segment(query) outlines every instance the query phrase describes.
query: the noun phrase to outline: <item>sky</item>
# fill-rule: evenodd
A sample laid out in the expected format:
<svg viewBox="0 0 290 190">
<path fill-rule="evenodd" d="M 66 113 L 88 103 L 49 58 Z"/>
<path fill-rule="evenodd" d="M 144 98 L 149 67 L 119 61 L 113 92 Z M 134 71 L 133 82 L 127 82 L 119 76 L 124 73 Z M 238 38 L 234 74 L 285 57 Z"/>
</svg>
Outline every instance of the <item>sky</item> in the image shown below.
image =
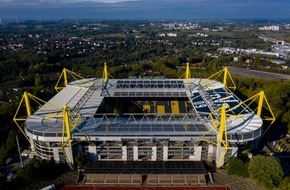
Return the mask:
<svg viewBox="0 0 290 190">
<path fill-rule="evenodd" d="M 250 18 L 277 19 L 290 18 L 290 0 L 0 0 L 0 18 L 17 19 L 87 19 L 85 18 L 94 19 L 200 19 L 204 18 L 211 19 L 227 18 L 238 19 L 240 18 L 245 19 Z"/>
</svg>

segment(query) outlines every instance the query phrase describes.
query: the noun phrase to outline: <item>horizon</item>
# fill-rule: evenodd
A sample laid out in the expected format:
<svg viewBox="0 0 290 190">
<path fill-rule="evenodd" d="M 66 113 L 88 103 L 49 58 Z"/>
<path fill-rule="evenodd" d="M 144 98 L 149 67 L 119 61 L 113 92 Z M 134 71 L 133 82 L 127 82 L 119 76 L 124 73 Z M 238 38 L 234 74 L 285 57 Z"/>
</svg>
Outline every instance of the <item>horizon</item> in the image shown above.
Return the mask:
<svg viewBox="0 0 290 190">
<path fill-rule="evenodd" d="M 278 0 L 274 2 L 267 0 L 246 1 L 238 0 L 233 2 L 230 0 L 219 0 L 219 4 L 214 0 L 183 0 L 179 1 L 175 0 L 161 0 L 157 1 L 151 0 L 70 0 L 32 0 L 0 0 L 0 18 L 7 19 L 40 20 L 38 19 L 49 20 L 74 19 L 89 19 L 112 20 L 170 20 L 215 19 L 267 19 L 271 20 L 280 19 L 290 19 L 290 1 L 284 0 Z"/>
</svg>

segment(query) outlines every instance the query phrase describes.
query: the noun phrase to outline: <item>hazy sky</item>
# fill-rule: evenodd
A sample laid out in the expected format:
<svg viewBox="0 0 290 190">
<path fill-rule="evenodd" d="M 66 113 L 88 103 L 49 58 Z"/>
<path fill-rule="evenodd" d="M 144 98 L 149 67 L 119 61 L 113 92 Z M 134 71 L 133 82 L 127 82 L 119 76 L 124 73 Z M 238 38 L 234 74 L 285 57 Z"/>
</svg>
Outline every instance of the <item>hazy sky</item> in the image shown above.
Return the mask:
<svg viewBox="0 0 290 190">
<path fill-rule="evenodd" d="M 268 19 L 283 18 L 290 18 L 290 0 L 0 0 L 0 18 L 38 19 L 50 19 L 73 18 L 86 18 L 109 19 L 183 19 L 206 18 L 264 18 Z"/>
</svg>

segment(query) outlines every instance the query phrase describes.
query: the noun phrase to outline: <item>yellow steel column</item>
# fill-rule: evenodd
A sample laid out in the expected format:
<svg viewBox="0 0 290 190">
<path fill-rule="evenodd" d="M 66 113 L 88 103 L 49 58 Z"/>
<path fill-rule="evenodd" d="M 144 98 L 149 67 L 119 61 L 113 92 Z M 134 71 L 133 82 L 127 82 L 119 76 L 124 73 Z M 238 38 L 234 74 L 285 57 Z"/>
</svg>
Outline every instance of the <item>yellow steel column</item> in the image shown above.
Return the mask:
<svg viewBox="0 0 290 190">
<path fill-rule="evenodd" d="M 227 153 L 228 147 L 227 137 L 226 126 L 226 106 L 224 103 L 221 108 L 220 123 L 219 128 L 217 150 L 219 153 L 219 158 L 217 158 L 217 168 L 219 168 L 223 166 L 225 158 Z"/>
<path fill-rule="evenodd" d="M 105 82 L 108 78 L 108 75 L 106 63 L 104 63 L 104 67 L 102 77 L 102 84 L 103 86 Z"/>
<path fill-rule="evenodd" d="M 261 91 L 259 94 L 259 102 L 257 111 L 257 115 L 260 117 L 262 112 L 263 105 L 264 95 L 265 95 L 264 91 Z"/>
<path fill-rule="evenodd" d="M 24 92 L 24 96 L 23 94 L 26 106 L 27 113 L 28 117 L 32 115 L 31 110 L 29 99 L 29 96 L 27 92 Z"/>
<path fill-rule="evenodd" d="M 72 170 L 73 167 L 72 164 L 73 163 L 73 159 L 71 153 L 70 153 L 69 157 L 66 152 L 69 147 L 70 151 L 71 149 L 72 148 L 67 146 L 68 143 L 70 147 L 71 146 L 70 141 L 71 141 L 71 137 L 70 124 L 69 115 L 68 106 L 66 105 L 64 105 L 63 110 L 63 126 L 64 124 L 63 131 L 63 135 L 62 150 L 67 162 Z M 65 142 L 64 141 L 64 126 L 66 129 L 67 138 Z"/>
<path fill-rule="evenodd" d="M 189 64 L 187 61 L 186 66 L 185 79 L 190 79 L 191 77 Z"/>
<path fill-rule="evenodd" d="M 227 86 L 227 80 L 228 70 L 226 66 L 224 69 L 224 75 L 223 82 L 224 86 Z"/>
<path fill-rule="evenodd" d="M 221 115 L 220 122 L 219 133 L 218 138 L 219 144 L 222 142 L 224 142 L 224 138 L 223 138 L 226 126 L 226 106 L 224 103 L 221 108 Z"/>
<path fill-rule="evenodd" d="M 67 73 L 66 68 L 63 69 L 64 78 L 64 82 L 65 88 L 68 84 Z"/>
<path fill-rule="evenodd" d="M 67 105 L 65 105 L 63 109 L 64 119 L 64 123 L 66 130 L 67 135 L 67 139 L 71 139 L 70 125 L 69 114 Z"/>
</svg>

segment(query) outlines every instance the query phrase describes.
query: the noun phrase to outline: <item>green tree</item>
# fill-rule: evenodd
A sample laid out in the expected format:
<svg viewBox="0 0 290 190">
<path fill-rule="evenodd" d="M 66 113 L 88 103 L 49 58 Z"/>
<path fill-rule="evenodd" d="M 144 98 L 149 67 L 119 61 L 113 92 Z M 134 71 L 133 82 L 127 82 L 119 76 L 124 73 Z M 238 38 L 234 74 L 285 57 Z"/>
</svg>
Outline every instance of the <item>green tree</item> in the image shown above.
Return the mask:
<svg viewBox="0 0 290 190">
<path fill-rule="evenodd" d="M 5 161 L 7 157 L 7 151 L 6 147 L 4 143 L 2 143 L 0 147 L 0 166 L 4 165 L 5 163 Z"/>
<path fill-rule="evenodd" d="M 8 136 L 6 142 L 6 148 L 7 152 L 8 152 L 16 148 L 17 147 L 16 140 L 16 132 L 12 130 L 8 133 Z"/>
<path fill-rule="evenodd" d="M 5 189 L 6 184 L 5 183 L 5 174 L 1 173 L 0 174 L 0 189 Z"/>
<path fill-rule="evenodd" d="M 36 88 L 40 88 L 42 84 L 41 74 L 40 76 L 40 74 L 36 74 L 35 77 L 35 86 Z"/>
<path fill-rule="evenodd" d="M 85 165 L 88 161 L 89 159 L 86 153 L 82 152 L 79 152 L 76 157 L 75 160 L 76 163 L 78 167 L 82 167 L 81 168 L 85 166 Z"/>
<path fill-rule="evenodd" d="M 248 167 L 248 163 L 242 163 L 244 162 L 236 157 L 231 157 L 228 161 L 226 166 L 226 170 L 229 175 L 236 175 L 242 177 L 249 177 Z"/>
<path fill-rule="evenodd" d="M 37 179 L 37 173 L 36 168 L 32 165 L 30 164 L 22 168 L 20 168 L 17 172 L 17 178 L 16 180 L 19 184 L 23 185 L 31 183 L 34 183 Z"/>
<path fill-rule="evenodd" d="M 279 189 L 284 190 L 290 190 L 290 177 L 285 177 L 281 182 L 279 186 Z"/>
<path fill-rule="evenodd" d="M 281 181 L 282 181 L 284 173 L 280 163 L 279 162 L 275 157 L 271 156 L 269 156 L 257 155 L 252 158 L 248 167 L 250 178 L 257 180 L 257 183 L 269 189 L 271 189 L 278 186 Z"/>
</svg>

